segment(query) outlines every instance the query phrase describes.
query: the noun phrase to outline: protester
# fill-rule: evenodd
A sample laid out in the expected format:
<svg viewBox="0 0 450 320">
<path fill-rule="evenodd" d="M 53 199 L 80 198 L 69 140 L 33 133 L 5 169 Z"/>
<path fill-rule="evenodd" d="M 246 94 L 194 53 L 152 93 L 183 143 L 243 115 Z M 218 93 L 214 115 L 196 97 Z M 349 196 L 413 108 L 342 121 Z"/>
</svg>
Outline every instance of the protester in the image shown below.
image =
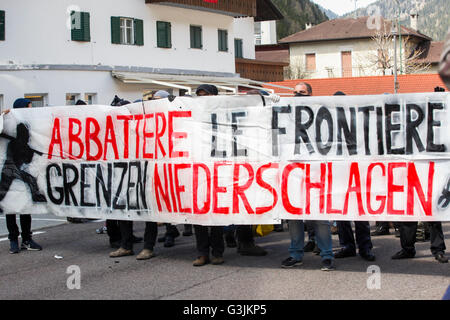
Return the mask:
<svg viewBox="0 0 450 320">
<path fill-rule="evenodd" d="M 21 123 L 17 127 L 17 138 L 9 143 L 7 149 L 7 157 L 4 163 L 1 175 L 0 198 L 0 202 L 5 197 L 13 180 L 17 179 L 21 180 L 29 186 L 34 201 L 39 202 L 46 202 L 45 197 L 39 193 L 38 187 L 34 177 L 22 170 L 23 163 L 30 163 L 34 153 L 27 145 L 29 137 L 28 129 L 24 129 L 23 141 L 19 141 Z M 20 218 L 21 234 L 19 231 L 16 221 L 16 214 L 6 214 L 6 221 L 8 233 L 8 238 L 10 241 L 10 249 L 8 253 L 15 254 L 22 250 L 38 251 L 42 250 L 42 246 L 35 242 L 32 238 L 31 224 L 32 220 L 31 215 L 27 214 L 20 214 Z M 15 109 L 32 107 L 32 103 L 29 99 L 19 98 L 14 102 L 13 107 Z M 22 238 L 22 242 L 20 250 L 18 239 L 20 233 Z M 4 113 L 9 113 L 9 110 L 5 110 Z M 19 157 L 16 153 L 20 153 Z"/>
<path fill-rule="evenodd" d="M 197 250 L 199 255 L 193 263 L 193 266 L 202 266 L 211 262 L 212 264 L 217 265 L 224 263 L 223 254 L 225 248 L 223 234 L 224 226 L 208 226 L 194 225 Z M 198 87 L 196 91 L 196 96 L 213 96 L 218 95 L 218 89 L 213 85 L 203 84 Z M 213 257 L 210 261 L 210 250 Z"/>
<path fill-rule="evenodd" d="M 294 89 L 294 94 L 296 97 L 305 96 L 312 96 L 312 89 L 311 85 L 305 82 L 301 82 L 297 84 Z"/>
<path fill-rule="evenodd" d="M 86 105 L 88 104 L 84 101 L 80 99 L 81 100 L 76 100 L 78 101 L 74 104 L 77 105 Z"/>
</svg>

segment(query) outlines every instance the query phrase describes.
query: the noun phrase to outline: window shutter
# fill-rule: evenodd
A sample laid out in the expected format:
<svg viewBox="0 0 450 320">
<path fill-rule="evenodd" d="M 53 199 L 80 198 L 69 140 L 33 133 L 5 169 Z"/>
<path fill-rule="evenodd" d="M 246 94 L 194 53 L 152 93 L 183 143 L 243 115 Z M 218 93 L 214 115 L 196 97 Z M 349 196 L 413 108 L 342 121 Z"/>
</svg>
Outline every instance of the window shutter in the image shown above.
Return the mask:
<svg viewBox="0 0 450 320">
<path fill-rule="evenodd" d="M 111 40 L 113 44 L 120 44 L 120 17 L 111 17 Z"/>
<path fill-rule="evenodd" d="M 157 21 L 157 46 L 163 48 L 170 48 L 172 47 L 171 40 L 171 24 L 167 22 Z"/>
<path fill-rule="evenodd" d="M 190 26 L 190 47 L 192 48 L 196 48 L 195 33 L 195 28 L 194 26 Z"/>
<path fill-rule="evenodd" d="M 144 36 L 143 31 L 144 33 L 143 26 L 143 20 L 138 19 L 134 19 L 135 44 L 141 46 L 145 45 L 144 44 Z"/>
<path fill-rule="evenodd" d="M 86 12 L 83 12 L 81 18 L 82 18 L 81 22 L 82 22 L 83 41 L 87 41 L 87 42 L 91 41 L 90 34 L 90 13 Z"/>
<path fill-rule="evenodd" d="M 228 32 L 226 31 L 224 31 L 224 39 L 225 47 L 225 51 L 228 51 Z"/>
<path fill-rule="evenodd" d="M 1 11 L 0 9 L 0 41 L 4 41 L 5 39 L 5 11 Z"/>
<path fill-rule="evenodd" d="M 243 40 L 241 39 L 235 39 L 234 44 L 235 42 L 235 57 L 238 58 L 243 58 Z"/>
<path fill-rule="evenodd" d="M 81 12 L 77 12 L 73 11 L 71 13 L 71 37 L 72 41 L 82 41 L 82 29 Z"/>
<path fill-rule="evenodd" d="M 219 43 L 219 51 L 228 51 L 228 32 L 225 30 L 220 30 L 218 31 Z"/>
<path fill-rule="evenodd" d="M 198 26 L 190 26 L 191 47 L 192 48 L 202 48 L 202 28 Z"/>
</svg>

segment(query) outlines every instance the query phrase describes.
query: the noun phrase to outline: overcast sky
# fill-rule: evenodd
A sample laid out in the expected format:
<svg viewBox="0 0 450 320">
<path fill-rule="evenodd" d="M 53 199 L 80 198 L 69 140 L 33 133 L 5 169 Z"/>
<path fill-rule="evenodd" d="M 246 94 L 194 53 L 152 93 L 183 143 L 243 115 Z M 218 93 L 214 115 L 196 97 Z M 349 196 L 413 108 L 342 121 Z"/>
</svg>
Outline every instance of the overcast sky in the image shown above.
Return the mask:
<svg viewBox="0 0 450 320">
<path fill-rule="evenodd" d="M 321 5 L 322 6 L 327 9 L 331 10 L 337 14 L 340 15 L 353 11 L 355 7 L 355 0 L 311 0 L 314 2 Z M 367 6 L 368 5 L 376 1 L 377 0 L 357 0 L 357 6 L 358 8 Z"/>
</svg>

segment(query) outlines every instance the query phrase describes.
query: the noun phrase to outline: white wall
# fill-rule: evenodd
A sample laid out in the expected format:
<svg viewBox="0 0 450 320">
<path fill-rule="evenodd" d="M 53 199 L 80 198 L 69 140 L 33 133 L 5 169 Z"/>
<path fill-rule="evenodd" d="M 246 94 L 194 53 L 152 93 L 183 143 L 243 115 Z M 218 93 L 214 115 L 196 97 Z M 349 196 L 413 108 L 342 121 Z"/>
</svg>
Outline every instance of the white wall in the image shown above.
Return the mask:
<svg viewBox="0 0 450 320">
<path fill-rule="evenodd" d="M 151 4 L 145 4 L 145 0 L 75 0 L 1 0 L 0 9 L 6 11 L 6 41 L 0 41 L 0 65 L 11 64 L 60 64 L 130 66 L 198 70 L 213 72 L 235 72 L 234 51 L 234 17 L 194 10 Z M 111 16 L 124 16 L 144 20 L 144 46 L 118 45 L 111 43 L 111 33 L 110 20 Z M 91 21 L 91 42 L 71 41 L 71 34 L 66 25 L 73 3 L 83 11 L 89 12 Z M 156 47 L 156 20 L 172 22 L 172 48 L 166 49 Z M 203 49 L 190 49 L 190 39 L 189 24 L 203 25 Z M 217 28 L 229 30 L 229 53 L 218 52 Z M 253 37 L 253 29 L 246 34 L 248 25 L 237 33 L 243 38 Z"/>
<path fill-rule="evenodd" d="M 238 18 L 234 19 L 234 37 L 228 40 L 233 42 L 229 44 L 230 49 L 232 46 L 234 55 L 234 38 L 243 40 L 243 57 L 247 59 L 255 59 L 255 51 L 254 28 L 254 20 L 251 16 L 250 18 Z"/>
<path fill-rule="evenodd" d="M 269 44 L 277 44 L 276 23 L 276 21 L 265 21 L 261 22 L 261 43 L 262 45 Z"/>
</svg>

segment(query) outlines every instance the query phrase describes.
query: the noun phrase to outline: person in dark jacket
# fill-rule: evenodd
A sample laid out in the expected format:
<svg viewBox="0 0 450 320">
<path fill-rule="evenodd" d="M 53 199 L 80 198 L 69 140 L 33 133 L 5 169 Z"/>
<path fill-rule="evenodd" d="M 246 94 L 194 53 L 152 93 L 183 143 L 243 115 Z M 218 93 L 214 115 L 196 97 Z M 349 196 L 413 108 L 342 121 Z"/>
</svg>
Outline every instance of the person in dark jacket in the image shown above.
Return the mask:
<svg viewBox="0 0 450 320">
<path fill-rule="evenodd" d="M 7 148 L 6 159 L 3 166 L 0 181 L 0 202 L 4 199 L 13 181 L 17 179 L 22 181 L 29 187 L 33 202 L 47 202 L 45 196 L 40 193 L 36 178 L 29 173 L 23 170 L 22 165 L 31 163 L 35 153 L 41 155 L 43 154 L 30 148 L 28 144 L 30 136 L 29 130 L 25 124 L 19 123 L 17 126 L 17 130 L 16 138 L 9 137 L 3 134 L 1 136 L 10 140 Z M 14 254 L 19 253 L 20 249 L 24 250 L 39 251 L 43 248 L 32 239 L 31 224 L 31 215 L 20 215 L 22 243 L 20 248 L 18 243 L 19 229 L 16 223 L 16 214 L 7 214 L 6 217 L 7 228 L 9 233 L 10 247 L 9 253 Z M 14 102 L 13 109 L 24 108 L 31 108 L 32 104 L 29 99 L 19 98 Z M 5 113 L 9 113 L 8 109 Z"/>
</svg>

